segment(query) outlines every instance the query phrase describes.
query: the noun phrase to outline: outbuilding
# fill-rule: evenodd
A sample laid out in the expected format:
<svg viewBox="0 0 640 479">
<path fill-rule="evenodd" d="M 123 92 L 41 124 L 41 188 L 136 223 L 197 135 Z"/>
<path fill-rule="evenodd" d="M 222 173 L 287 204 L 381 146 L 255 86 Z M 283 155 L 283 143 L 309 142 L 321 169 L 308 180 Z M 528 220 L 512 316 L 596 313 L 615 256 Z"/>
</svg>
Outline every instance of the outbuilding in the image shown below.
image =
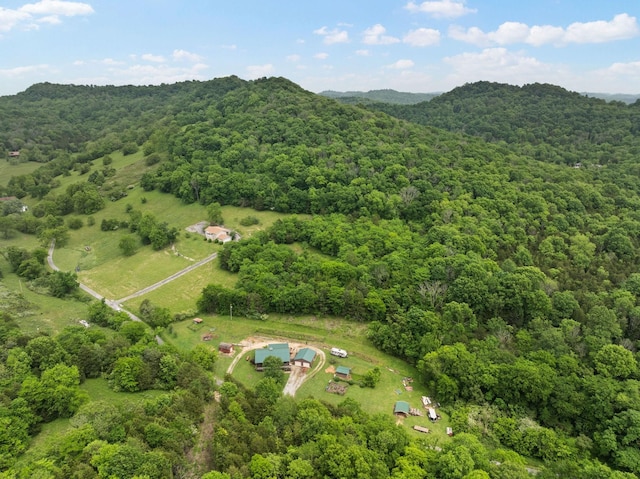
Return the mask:
<svg viewBox="0 0 640 479">
<path fill-rule="evenodd" d="M 234 348 L 233 344 L 224 342 L 221 342 L 218 347 L 218 351 L 223 354 L 233 354 L 234 350 Z"/>
<path fill-rule="evenodd" d="M 316 353 L 313 349 L 309 348 L 301 348 L 296 354 L 294 358 L 294 365 L 299 366 L 305 368 L 310 368 L 315 358 Z"/>
<path fill-rule="evenodd" d="M 343 379 L 347 380 L 351 379 L 351 368 L 343 366 L 338 366 L 335 371 L 335 375 L 340 378 Z"/>
<path fill-rule="evenodd" d="M 410 408 L 411 410 L 409 403 L 405 401 L 397 401 L 394 406 L 394 408 L 393 413 L 397 416 L 408 417 L 410 413 Z"/>
</svg>

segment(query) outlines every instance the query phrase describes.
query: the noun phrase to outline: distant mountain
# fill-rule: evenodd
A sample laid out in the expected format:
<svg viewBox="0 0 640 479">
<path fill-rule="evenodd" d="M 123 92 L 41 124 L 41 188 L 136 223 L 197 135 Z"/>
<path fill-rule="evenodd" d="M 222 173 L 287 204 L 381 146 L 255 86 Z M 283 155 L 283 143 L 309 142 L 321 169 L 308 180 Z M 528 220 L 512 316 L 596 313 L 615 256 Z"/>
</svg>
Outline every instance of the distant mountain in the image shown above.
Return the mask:
<svg viewBox="0 0 640 479">
<path fill-rule="evenodd" d="M 411 105 L 427 101 L 441 94 L 440 92 L 428 93 L 417 93 L 401 92 L 391 89 L 384 89 L 380 90 L 372 90 L 367 92 L 357 91 L 338 92 L 336 91 L 322 91 L 320 95 L 338 100 L 343 103 L 353 104 L 354 103 L 374 103 L 379 102 L 384 103 L 406 105 Z"/>
<path fill-rule="evenodd" d="M 631 104 L 635 102 L 640 99 L 640 94 L 614 94 L 602 93 L 586 92 L 581 94 L 586 96 L 595 98 L 602 99 L 608 102 L 614 101 L 618 101 L 626 103 Z"/>
</svg>

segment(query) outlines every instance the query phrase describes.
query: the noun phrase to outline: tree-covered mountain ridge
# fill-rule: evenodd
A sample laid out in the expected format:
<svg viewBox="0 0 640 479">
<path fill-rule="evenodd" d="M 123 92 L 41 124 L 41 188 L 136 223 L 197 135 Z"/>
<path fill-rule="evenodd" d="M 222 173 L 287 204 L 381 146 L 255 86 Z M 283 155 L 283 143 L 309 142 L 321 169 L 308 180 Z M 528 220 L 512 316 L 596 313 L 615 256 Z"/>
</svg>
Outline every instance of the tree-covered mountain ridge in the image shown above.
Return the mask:
<svg viewBox="0 0 640 479">
<path fill-rule="evenodd" d="M 558 86 L 537 83 L 525 85 L 521 87 L 491 82 L 477 82 L 456 88 L 429 101 L 413 105 L 394 105 L 382 103 L 368 104 L 369 108 L 383 111 L 399 118 L 421 124 L 474 135 L 492 142 L 505 141 L 516 150 L 543 160 L 567 164 L 583 163 L 598 164 L 621 161 L 628 157 L 629 148 L 638 148 L 638 132 L 640 128 L 640 101 L 629 104 L 618 101 L 608 102 L 602 99 L 568 91 Z"/>
<path fill-rule="evenodd" d="M 623 471 L 640 472 L 637 429 L 640 424 L 640 395 L 637 348 L 640 337 L 640 186 L 637 161 L 636 105 L 598 103 L 550 85 L 532 85 L 521 100 L 518 87 L 504 87 L 507 106 L 521 112 L 537 105 L 545 134 L 530 129 L 536 122 L 526 116 L 521 140 L 489 139 L 401 120 L 372 109 L 343 104 L 309 92 L 281 77 L 247 82 L 232 78 L 159 87 L 79 87 L 79 96 L 67 92 L 55 99 L 56 85 L 37 86 L 23 98 L 11 97 L 0 108 L 23 112 L 22 129 L 11 130 L 27 151 L 43 147 L 29 126 L 50 128 L 49 141 L 58 134 L 55 117 L 66 111 L 68 124 L 89 140 L 66 150 L 63 142 L 50 146 L 51 158 L 39 171 L 12 179 L 2 194 L 43 199 L 32 211 L 43 218 L 60 217 L 85 205 L 82 194 L 101 192 L 97 176 L 62 193 L 54 190 L 56 177 L 122 147 L 142 148 L 149 169 L 139 183 L 145 189 L 170 193 L 187 203 L 238 205 L 283 212 L 312 214 L 307 221 L 291 216 L 252 238 L 226 246 L 220 256 L 220 265 L 240 278 L 234 290 L 212 285 L 204 290 L 197 305 L 202 312 L 225 314 L 233 303 L 234 313 L 251 315 L 264 312 L 332 314 L 368 323 L 372 344 L 417 366 L 422 380 L 444 404 L 455 405 L 455 430 L 473 433 L 493 446 L 510 448 L 549 464 L 549 477 L 584 477 L 585 463 L 597 458 Z M 482 82 L 454 90 L 461 113 L 466 105 L 492 105 L 494 85 Z M 584 137 L 579 149 L 564 148 L 593 120 L 609 126 Z M 504 125 L 500 114 L 483 115 L 481 127 L 499 133 Z M 81 119 L 83 102 L 94 101 L 94 93 L 109 98 L 84 111 L 94 126 L 86 129 Z M 25 115 L 48 104 L 47 119 Z M 432 475 L 463 478 L 442 468 Z M 591 477 L 610 477 L 594 466 Z M 121 130 L 110 129 L 112 117 L 118 119 Z M 564 160 L 540 154 L 547 150 Z M 295 241 L 303 253 L 287 246 Z M 150 94 L 156 88 L 167 96 Z"/>
</svg>

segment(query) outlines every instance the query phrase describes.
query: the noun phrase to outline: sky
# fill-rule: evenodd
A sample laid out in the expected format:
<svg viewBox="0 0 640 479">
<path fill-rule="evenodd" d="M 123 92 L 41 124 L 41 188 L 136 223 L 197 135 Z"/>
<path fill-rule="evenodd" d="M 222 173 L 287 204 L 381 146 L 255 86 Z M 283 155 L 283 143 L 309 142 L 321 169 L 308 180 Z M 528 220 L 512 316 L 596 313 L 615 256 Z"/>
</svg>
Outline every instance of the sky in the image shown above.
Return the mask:
<svg viewBox="0 0 640 479">
<path fill-rule="evenodd" d="M 146 85 L 210 79 L 234 75 L 247 80 L 270 76 L 285 77 L 311 92 L 392 89 L 405 92 L 444 92 L 467 83 L 481 80 L 519 85 L 536 82 L 553 84 L 578 92 L 640 94 L 640 0 L 181 0 L 89 0 L 80 2 L 56 0 L 0 0 L 0 95 L 13 95 L 38 82 L 101 85 Z"/>
</svg>

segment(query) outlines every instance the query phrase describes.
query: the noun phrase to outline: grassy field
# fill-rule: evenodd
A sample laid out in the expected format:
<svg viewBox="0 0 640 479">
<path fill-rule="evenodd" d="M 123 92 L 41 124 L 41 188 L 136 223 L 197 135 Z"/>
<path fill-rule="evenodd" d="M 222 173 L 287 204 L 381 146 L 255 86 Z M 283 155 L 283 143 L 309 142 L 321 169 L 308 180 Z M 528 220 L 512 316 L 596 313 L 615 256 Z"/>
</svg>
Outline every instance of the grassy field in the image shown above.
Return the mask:
<svg viewBox="0 0 640 479">
<path fill-rule="evenodd" d="M 12 176 L 16 176 L 28 174 L 32 173 L 36 169 L 42 165 L 41 163 L 33 162 L 24 162 L 16 164 L 11 164 L 8 160 L 2 159 L 4 160 L 0 160 L 0 186 L 6 186 Z"/>
<path fill-rule="evenodd" d="M 312 397 L 331 404 L 337 404 L 347 398 L 356 399 L 368 413 L 392 414 L 395 401 L 407 401 L 414 408 L 422 409 L 421 396 L 431 394 L 416 381 L 406 384 L 414 388 L 410 391 L 403 386 L 403 379 L 416 377 L 417 371 L 407 363 L 378 351 L 366 338 L 366 325 L 335 318 L 319 318 L 311 316 L 270 316 L 267 321 L 258 321 L 236 316 L 231 320 L 229 316 L 201 316 L 204 322 L 196 327 L 191 320 L 173 324 L 170 332 L 164 332 L 163 338 L 180 349 L 187 350 L 202 342 L 202 336 L 210 333 L 213 337 L 209 344 L 215 349 L 220 342 L 238 343 L 248 337 L 270 338 L 276 341 L 305 342 L 324 349 L 327 359 L 324 368 L 303 384 L 296 394 L 296 398 Z M 377 365 L 381 371 L 380 383 L 373 389 L 351 385 L 344 396 L 325 392 L 326 387 L 333 374 L 325 371 L 329 366 L 350 366 L 355 379 Z M 426 416 L 402 418 L 401 423 L 406 425 L 411 434 L 419 437 L 424 434 L 412 430 L 413 424 L 428 427 L 432 432 L 429 436 L 430 440 L 447 442 L 446 428 L 449 424 L 447 414 L 438 411 L 443 418 L 432 424 Z M 240 358 L 232 376 L 249 387 L 262 377 L 245 358 Z M 223 378 L 234 357 L 220 356 L 215 369 L 215 376 Z M 350 352 L 348 358 L 336 358 L 329 354 L 330 347 L 342 347 Z"/>
</svg>

